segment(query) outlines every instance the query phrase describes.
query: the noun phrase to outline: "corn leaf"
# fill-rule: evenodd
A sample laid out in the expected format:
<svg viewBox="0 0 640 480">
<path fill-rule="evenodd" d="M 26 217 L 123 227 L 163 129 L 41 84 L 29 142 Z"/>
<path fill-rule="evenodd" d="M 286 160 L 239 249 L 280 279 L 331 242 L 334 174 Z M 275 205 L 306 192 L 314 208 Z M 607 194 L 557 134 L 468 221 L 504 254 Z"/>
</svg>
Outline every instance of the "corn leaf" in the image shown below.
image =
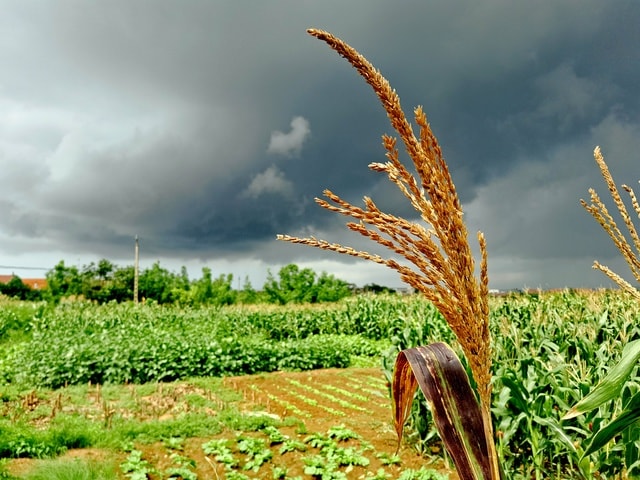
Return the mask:
<svg viewBox="0 0 640 480">
<path fill-rule="evenodd" d="M 428 345 L 404 350 L 397 355 L 394 371 L 392 387 L 395 415 L 395 429 L 401 442 L 404 423 L 409 415 L 416 390 L 419 385 L 429 404 L 438 432 L 454 462 L 460 479 L 491 479 L 491 464 L 487 451 L 487 445 L 480 406 L 470 384 L 466 371 L 454 351 L 446 344 L 439 342 Z"/>
<path fill-rule="evenodd" d="M 584 452 L 584 456 L 591 454 L 604 446 L 617 435 L 621 433 L 626 429 L 640 420 L 640 392 L 632 397 L 624 411 L 620 414 L 612 421 L 604 427 L 600 428 L 590 440 L 588 446 Z"/>
<path fill-rule="evenodd" d="M 623 350 L 620 362 L 614 366 L 603 380 L 585 397 L 570 409 L 564 416 L 562 420 L 570 419 L 592 410 L 607 402 L 617 398 L 620 394 L 622 387 L 634 368 L 640 360 L 640 340 L 636 340 L 627 344 Z"/>
</svg>

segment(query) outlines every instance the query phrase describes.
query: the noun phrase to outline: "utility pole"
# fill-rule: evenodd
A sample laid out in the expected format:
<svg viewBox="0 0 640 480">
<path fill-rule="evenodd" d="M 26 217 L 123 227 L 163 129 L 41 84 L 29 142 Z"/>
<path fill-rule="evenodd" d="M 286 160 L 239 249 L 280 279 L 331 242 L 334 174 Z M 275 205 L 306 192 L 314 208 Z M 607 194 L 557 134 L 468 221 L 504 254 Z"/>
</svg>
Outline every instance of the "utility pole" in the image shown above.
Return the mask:
<svg viewBox="0 0 640 480">
<path fill-rule="evenodd" d="M 138 304 L 138 295 L 139 273 L 139 244 L 138 237 L 136 234 L 135 239 L 135 247 L 134 270 L 134 287 L 133 298 L 134 304 Z"/>
</svg>

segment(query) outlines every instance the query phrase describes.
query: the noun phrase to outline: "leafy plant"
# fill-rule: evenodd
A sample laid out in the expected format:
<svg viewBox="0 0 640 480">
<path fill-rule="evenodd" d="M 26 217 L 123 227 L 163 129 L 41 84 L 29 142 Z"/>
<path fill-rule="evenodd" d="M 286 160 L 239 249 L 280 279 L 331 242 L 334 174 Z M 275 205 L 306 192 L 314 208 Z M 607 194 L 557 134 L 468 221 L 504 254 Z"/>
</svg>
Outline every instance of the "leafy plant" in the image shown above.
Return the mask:
<svg viewBox="0 0 640 480">
<path fill-rule="evenodd" d="M 273 466 L 272 469 L 272 479 L 275 480 L 285 479 L 287 476 L 288 469 L 285 467 L 277 466 Z"/>
<path fill-rule="evenodd" d="M 338 469 L 338 465 L 334 462 L 328 461 L 323 455 L 314 455 L 314 456 L 302 458 L 305 465 L 304 469 L 304 473 L 315 478 L 319 478 L 323 480 L 346 480 L 347 478 L 346 474 Z"/>
<path fill-rule="evenodd" d="M 213 455 L 216 461 L 224 464 L 225 466 L 230 468 L 238 465 L 238 459 L 234 455 L 229 445 L 228 439 L 220 439 L 218 440 L 211 440 L 203 444 L 202 447 L 205 455 Z"/>
<path fill-rule="evenodd" d="M 263 464 L 272 459 L 273 453 L 266 445 L 263 439 L 249 438 L 242 437 L 238 439 L 238 450 L 247 455 L 247 459 L 243 467 L 244 470 L 250 470 L 257 472 Z"/>
<path fill-rule="evenodd" d="M 170 458 L 175 466 L 171 467 L 165 470 L 165 475 L 169 478 L 179 478 L 183 480 L 197 480 L 197 475 L 193 470 L 196 466 L 196 462 L 192 459 L 173 453 Z"/>
<path fill-rule="evenodd" d="M 156 471 L 147 460 L 142 458 L 142 451 L 133 449 L 130 453 L 126 460 L 120 466 L 121 469 L 126 476 L 132 480 L 147 480 L 149 474 L 155 473 Z"/>
<path fill-rule="evenodd" d="M 346 441 L 352 439 L 358 439 L 361 437 L 357 433 L 350 429 L 349 429 L 343 425 L 336 425 L 338 426 L 333 426 L 328 429 L 327 434 L 328 438 L 333 438 L 339 441 Z"/>
<path fill-rule="evenodd" d="M 481 255 L 480 278 L 476 280 L 474 261 L 468 241 L 461 205 L 440 148 L 421 107 L 415 109 L 415 120 L 420 129 L 419 138 L 415 136 L 402 110 L 398 96 L 381 73 L 354 49 L 328 32 L 312 29 L 307 33 L 325 42 L 351 64 L 373 89 L 386 111 L 392 126 L 397 131 L 420 178 L 420 183 L 400 161 L 395 138 L 385 135 L 383 141 L 388 162 L 368 165 L 372 170 L 386 174 L 408 199 L 427 226 L 380 211 L 372 199 L 364 197 L 365 209 L 351 204 L 329 190 L 323 191 L 327 200 L 315 199 L 318 204 L 326 209 L 354 218 L 346 227 L 383 246 L 405 259 L 405 263 L 323 240 L 279 235 L 279 239 L 343 253 L 385 265 L 397 271 L 402 280 L 420 292 L 438 308 L 455 334 L 469 364 L 478 395 L 476 399 L 465 370 L 452 349 L 443 343 L 416 350 L 403 351 L 397 358 L 393 386 L 396 428 L 401 439 L 404 422 L 408 416 L 414 393 L 418 384 L 432 405 L 439 431 L 462 479 L 500 479 L 491 418 L 491 348 L 489 322 L 487 260 L 485 239 L 482 234 L 478 234 Z"/>
<path fill-rule="evenodd" d="M 282 444 L 279 450 L 279 455 L 283 455 L 286 453 L 296 451 L 303 452 L 307 450 L 307 447 L 305 443 L 301 441 L 293 439 L 286 439 Z"/>
<path fill-rule="evenodd" d="M 271 445 L 281 444 L 289 438 L 281 432 L 278 428 L 272 425 L 268 425 L 261 430 L 267 436 L 269 440 Z"/>
</svg>

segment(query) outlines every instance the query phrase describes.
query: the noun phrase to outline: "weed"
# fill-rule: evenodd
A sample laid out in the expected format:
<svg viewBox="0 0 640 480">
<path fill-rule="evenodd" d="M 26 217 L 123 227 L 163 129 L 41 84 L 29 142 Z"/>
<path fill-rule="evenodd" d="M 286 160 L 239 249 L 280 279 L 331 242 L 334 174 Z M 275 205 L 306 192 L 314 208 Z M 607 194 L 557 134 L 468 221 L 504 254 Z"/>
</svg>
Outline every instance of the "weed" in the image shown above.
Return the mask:
<svg viewBox="0 0 640 480">
<path fill-rule="evenodd" d="M 0 459 L 0 480 L 14 480 L 15 478 L 7 471 L 6 466 L 9 460 L 7 459 Z"/>
<path fill-rule="evenodd" d="M 398 478 L 398 480 L 447 480 L 448 476 L 442 474 L 434 470 L 423 467 L 417 470 L 411 469 L 405 469 Z"/>
<path fill-rule="evenodd" d="M 375 455 L 380 460 L 383 465 L 398 465 L 402 462 L 401 461 L 400 457 L 396 454 L 391 455 L 386 452 L 382 452 Z"/>
<path fill-rule="evenodd" d="M 115 466 L 112 462 L 108 461 L 99 462 L 88 460 L 74 459 L 73 461 L 51 460 L 46 460 L 38 462 L 34 468 L 23 477 L 26 480 L 74 480 L 78 479 L 87 480 L 116 480 L 118 477 Z"/>
</svg>

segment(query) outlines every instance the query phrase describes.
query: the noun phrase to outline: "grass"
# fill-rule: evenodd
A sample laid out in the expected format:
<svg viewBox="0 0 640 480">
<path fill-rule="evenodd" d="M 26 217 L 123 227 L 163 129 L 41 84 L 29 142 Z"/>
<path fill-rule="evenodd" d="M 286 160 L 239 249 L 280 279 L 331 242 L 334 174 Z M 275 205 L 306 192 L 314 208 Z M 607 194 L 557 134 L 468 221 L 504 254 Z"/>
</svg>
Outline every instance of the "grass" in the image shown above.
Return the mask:
<svg viewBox="0 0 640 480">
<path fill-rule="evenodd" d="M 0 457 L 20 457 L 43 458 L 57 455 L 69 449 L 90 447 L 107 448 L 117 448 L 132 442 L 150 443 L 177 437 L 187 438 L 217 434 L 225 428 L 257 429 L 270 421 L 257 417 L 247 417 L 238 413 L 231 403 L 240 398 L 238 393 L 223 387 L 221 379 L 203 379 L 175 384 L 158 384 L 115 386 L 72 386 L 57 390 L 42 389 L 25 391 L 15 386 L 3 387 L 3 410 L 8 413 L 0 420 Z"/>
<path fill-rule="evenodd" d="M 119 478 L 117 466 L 114 461 L 109 460 L 97 461 L 98 460 L 76 459 L 72 461 L 64 460 L 66 461 L 57 460 L 45 460 L 39 461 L 33 469 L 22 478 L 25 480 L 110 480 Z"/>
</svg>

